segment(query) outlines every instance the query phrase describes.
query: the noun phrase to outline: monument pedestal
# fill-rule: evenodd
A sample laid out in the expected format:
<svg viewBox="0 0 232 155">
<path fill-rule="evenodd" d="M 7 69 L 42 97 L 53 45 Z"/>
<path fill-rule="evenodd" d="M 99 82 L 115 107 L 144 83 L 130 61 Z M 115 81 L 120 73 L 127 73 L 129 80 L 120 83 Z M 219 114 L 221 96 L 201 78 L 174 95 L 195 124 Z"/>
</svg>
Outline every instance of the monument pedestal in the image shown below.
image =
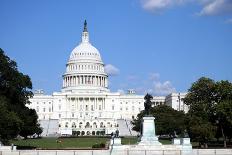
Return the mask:
<svg viewBox="0 0 232 155">
<path fill-rule="evenodd" d="M 155 134 L 155 126 L 154 119 L 156 118 L 152 117 L 148 116 L 149 117 L 143 117 L 143 123 L 142 132 L 142 136 L 140 142 L 139 141 L 138 145 L 156 145 L 161 146 L 162 144 L 158 141 L 158 137 Z"/>
</svg>

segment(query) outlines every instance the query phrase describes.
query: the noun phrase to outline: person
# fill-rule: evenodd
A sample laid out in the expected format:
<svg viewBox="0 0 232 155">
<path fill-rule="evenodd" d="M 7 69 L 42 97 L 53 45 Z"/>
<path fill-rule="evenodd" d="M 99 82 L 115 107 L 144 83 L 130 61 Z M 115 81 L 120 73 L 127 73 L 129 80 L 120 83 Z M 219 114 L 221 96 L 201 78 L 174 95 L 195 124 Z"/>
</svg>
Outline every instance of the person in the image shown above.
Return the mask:
<svg viewBox="0 0 232 155">
<path fill-rule="evenodd" d="M 119 137 L 119 130 L 117 128 L 115 137 Z"/>
</svg>

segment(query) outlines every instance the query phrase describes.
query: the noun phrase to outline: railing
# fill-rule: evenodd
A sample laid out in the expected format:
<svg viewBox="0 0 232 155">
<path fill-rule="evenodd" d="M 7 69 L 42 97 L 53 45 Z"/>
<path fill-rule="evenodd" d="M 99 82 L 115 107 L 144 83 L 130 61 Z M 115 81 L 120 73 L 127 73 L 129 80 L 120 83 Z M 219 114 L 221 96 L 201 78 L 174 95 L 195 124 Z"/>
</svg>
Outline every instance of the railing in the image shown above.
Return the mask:
<svg viewBox="0 0 232 155">
<path fill-rule="evenodd" d="M 22 150 L 12 151 L 8 150 L 0 151 L 0 155 L 232 155 L 232 149 L 203 149 L 183 150 L 136 150 L 130 150 L 126 149 L 128 150 Z"/>
</svg>

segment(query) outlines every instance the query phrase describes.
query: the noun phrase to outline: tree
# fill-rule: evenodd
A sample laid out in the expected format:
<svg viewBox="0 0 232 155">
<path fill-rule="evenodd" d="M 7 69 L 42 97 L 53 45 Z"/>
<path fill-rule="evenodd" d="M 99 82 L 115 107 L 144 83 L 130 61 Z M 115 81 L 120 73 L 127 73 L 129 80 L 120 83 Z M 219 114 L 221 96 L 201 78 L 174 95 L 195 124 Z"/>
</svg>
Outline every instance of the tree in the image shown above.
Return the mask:
<svg viewBox="0 0 232 155">
<path fill-rule="evenodd" d="M 30 109 L 26 108 L 25 109 L 21 111 L 21 117 L 23 121 L 23 125 L 21 129 L 19 134 L 26 139 L 27 139 L 27 136 L 35 134 L 38 129 L 39 125 L 37 121 L 38 117 L 35 110 L 34 109 Z"/>
<path fill-rule="evenodd" d="M 215 109 L 215 98 L 216 100 L 215 91 L 216 87 L 215 85 L 215 81 L 211 79 L 203 77 L 202 77 L 192 84 L 192 85 L 188 91 L 188 93 L 184 99 L 184 103 L 190 106 L 190 108 L 188 112 L 188 131 L 191 136 L 192 134 L 191 138 L 199 140 L 201 144 L 203 143 L 205 147 L 208 147 L 207 142 L 212 139 L 214 134 L 215 134 L 215 125 L 211 123 L 214 121 Z"/>
<path fill-rule="evenodd" d="M 16 62 L 12 60 L 4 54 L 4 50 L 0 49 L 0 104 L 1 108 L 0 109 L 0 113 L 2 113 L 0 120 L 0 140 L 6 143 L 10 139 L 16 137 L 20 133 L 21 133 L 25 130 L 32 130 L 29 134 L 35 133 L 36 128 L 38 127 L 37 122 L 37 114 L 28 108 L 25 104 L 29 104 L 29 99 L 33 94 L 31 90 L 32 88 L 32 84 L 30 79 L 28 75 L 24 75 L 24 74 L 18 71 Z M 32 114 L 32 116 L 26 115 L 24 114 Z M 5 131 L 1 131 L 1 129 L 5 129 Z M 28 122 L 33 122 L 29 125 Z M 30 127 L 30 129 L 26 128 Z"/>
<path fill-rule="evenodd" d="M 228 81 L 218 81 L 220 82 L 216 82 L 216 87 L 215 91 L 216 95 L 216 101 L 215 112 L 216 110 L 215 117 L 215 121 L 218 128 L 221 132 L 221 135 L 223 139 L 224 143 L 224 147 L 228 146 L 227 145 L 226 140 L 227 142 L 227 137 L 231 137 L 232 121 L 232 83 L 231 83 Z"/>
<path fill-rule="evenodd" d="M 191 116 L 187 114 L 187 120 L 186 122 L 187 130 L 191 139 L 199 142 L 199 145 L 203 147 L 208 148 L 208 141 L 212 139 L 214 136 L 216 130 L 215 126 L 213 126 L 210 122 L 205 120 L 200 117 L 196 116 Z"/>
<path fill-rule="evenodd" d="M 188 113 L 188 122 L 188 126 L 189 132 L 193 135 L 192 137 L 197 139 L 207 147 L 207 142 L 214 137 L 218 139 L 221 134 L 224 141 L 224 147 L 226 147 L 226 143 L 227 137 L 231 137 L 232 121 L 232 84 L 228 81 L 221 81 L 215 82 L 214 80 L 207 78 L 203 77 L 198 80 L 192 84 L 191 88 L 188 91 L 188 93 L 184 99 L 184 103 L 190 106 L 190 109 Z M 218 131 L 222 131 L 219 135 Z M 197 120 L 197 122 L 194 121 Z"/>
<path fill-rule="evenodd" d="M 175 134 L 181 135 L 184 132 L 185 128 L 185 124 L 184 126 L 185 120 L 185 115 L 183 111 L 177 111 L 170 107 L 165 105 L 158 105 L 160 106 L 153 107 L 151 110 L 151 115 L 155 117 L 156 133 L 158 135 L 170 135 L 171 137 L 175 136 Z M 143 111 L 141 111 L 137 116 L 137 118 L 132 121 L 133 126 L 133 130 L 138 131 L 140 131 L 142 118 L 143 117 L 145 116 L 145 112 Z"/>
<path fill-rule="evenodd" d="M 39 138 L 41 134 L 42 134 L 43 130 L 42 126 L 41 128 L 39 123 L 38 125 L 37 123 L 37 127 L 35 132 Z"/>
<path fill-rule="evenodd" d="M 0 98 L 0 131 L 0 141 L 4 144 L 8 144 L 8 140 L 13 138 L 17 136 L 19 133 L 20 129 L 22 125 L 22 122 L 15 112 L 12 112 L 7 109 L 5 103 L 6 105 L 6 100 L 5 102 L 3 98 Z"/>
</svg>

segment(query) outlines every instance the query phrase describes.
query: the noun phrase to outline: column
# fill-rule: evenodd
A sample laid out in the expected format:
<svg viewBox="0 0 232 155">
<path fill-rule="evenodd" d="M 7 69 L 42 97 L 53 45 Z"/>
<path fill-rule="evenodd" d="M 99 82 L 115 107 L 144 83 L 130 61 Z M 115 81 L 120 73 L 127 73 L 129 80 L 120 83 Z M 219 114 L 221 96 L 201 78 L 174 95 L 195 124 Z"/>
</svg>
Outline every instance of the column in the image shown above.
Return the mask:
<svg viewBox="0 0 232 155">
<path fill-rule="evenodd" d="M 101 86 L 101 76 L 99 76 L 99 86 Z"/>
<path fill-rule="evenodd" d="M 70 76 L 70 86 L 73 86 L 73 78 L 74 77 Z"/>
<path fill-rule="evenodd" d="M 96 86 L 98 86 L 98 76 L 96 76 Z"/>
<path fill-rule="evenodd" d="M 67 86 L 69 86 L 69 77 L 67 77 Z"/>
<path fill-rule="evenodd" d="M 93 76 L 91 76 L 91 84 L 93 87 Z"/>
</svg>

